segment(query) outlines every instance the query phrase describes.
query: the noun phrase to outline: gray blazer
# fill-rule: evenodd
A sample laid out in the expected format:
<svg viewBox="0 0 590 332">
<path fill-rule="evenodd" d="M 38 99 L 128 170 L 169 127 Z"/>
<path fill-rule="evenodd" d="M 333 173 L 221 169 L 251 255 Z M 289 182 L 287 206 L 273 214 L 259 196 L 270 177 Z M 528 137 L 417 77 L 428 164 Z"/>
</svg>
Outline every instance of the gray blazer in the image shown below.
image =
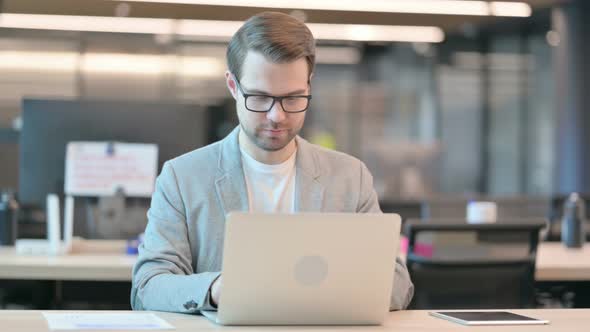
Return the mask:
<svg viewBox="0 0 590 332">
<path fill-rule="evenodd" d="M 212 309 L 209 300 L 209 289 L 213 281 L 220 275 L 226 213 L 233 211 L 248 211 L 247 192 L 238 143 L 239 126 L 223 140 L 183 155 L 165 163 L 157 180 L 148 215 L 148 222 L 143 243 L 139 249 L 139 256 L 133 270 L 131 304 L 134 310 L 152 310 L 191 313 Z M 346 154 L 321 148 L 297 136 L 295 211 L 320 212 L 380 212 L 376 193 L 373 188 L 372 177 L 365 165 L 357 159 Z M 413 295 L 413 287 L 406 266 L 398 257 L 395 268 L 395 283 L 391 298 L 390 308 L 394 310 L 406 308 Z"/>
</svg>

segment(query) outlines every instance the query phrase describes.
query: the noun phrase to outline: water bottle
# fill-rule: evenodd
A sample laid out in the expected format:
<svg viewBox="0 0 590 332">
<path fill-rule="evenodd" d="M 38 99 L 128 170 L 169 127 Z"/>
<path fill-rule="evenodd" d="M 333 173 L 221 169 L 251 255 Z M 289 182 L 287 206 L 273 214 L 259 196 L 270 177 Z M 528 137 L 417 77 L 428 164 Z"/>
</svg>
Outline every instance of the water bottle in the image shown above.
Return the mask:
<svg viewBox="0 0 590 332">
<path fill-rule="evenodd" d="M 564 245 L 569 248 L 579 248 L 583 246 L 585 239 L 585 232 L 584 225 L 586 216 L 584 200 L 576 193 L 571 193 L 564 204 L 564 208 L 562 222 L 562 227 L 561 238 Z"/>
<path fill-rule="evenodd" d="M 7 246 L 14 245 L 16 239 L 17 233 L 17 225 L 18 205 L 15 199 L 13 194 L 10 192 L 0 192 L 0 245 Z"/>
</svg>

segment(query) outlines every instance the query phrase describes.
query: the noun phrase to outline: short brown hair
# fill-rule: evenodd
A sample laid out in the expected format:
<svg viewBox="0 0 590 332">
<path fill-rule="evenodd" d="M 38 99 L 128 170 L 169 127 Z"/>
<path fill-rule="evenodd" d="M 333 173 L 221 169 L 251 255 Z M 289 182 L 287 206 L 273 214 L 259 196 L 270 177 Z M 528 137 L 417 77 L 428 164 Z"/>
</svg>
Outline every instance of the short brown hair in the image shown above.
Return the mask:
<svg viewBox="0 0 590 332">
<path fill-rule="evenodd" d="M 240 80 L 242 73 L 242 66 L 248 51 L 251 50 L 259 52 L 264 55 L 267 59 L 275 63 L 286 63 L 298 60 L 304 56 L 308 64 L 309 72 L 309 76 L 313 72 L 315 61 L 315 40 L 310 30 L 304 23 L 289 15 L 278 12 L 262 12 L 248 19 L 242 26 L 233 36 L 229 43 L 226 54 L 229 71 L 233 73 Z"/>
</svg>

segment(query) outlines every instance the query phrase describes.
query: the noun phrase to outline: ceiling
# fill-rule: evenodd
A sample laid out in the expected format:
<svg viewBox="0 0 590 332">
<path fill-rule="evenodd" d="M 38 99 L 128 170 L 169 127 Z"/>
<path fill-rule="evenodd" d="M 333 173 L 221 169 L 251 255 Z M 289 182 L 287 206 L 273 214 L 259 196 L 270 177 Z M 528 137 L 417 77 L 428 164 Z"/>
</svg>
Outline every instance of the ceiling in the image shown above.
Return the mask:
<svg viewBox="0 0 590 332">
<path fill-rule="evenodd" d="M 448 32 L 455 32 L 467 23 L 476 25 L 489 23 L 498 20 L 518 21 L 524 19 L 520 18 L 492 17 L 421 14 L 391 13 L 358 12 L 305 10 L 306 22 L 325 23 L 369 24 L 396 25 L 416 25 L 437 26 Z M 231 7 L 203 5 L 152 3 L 131 2 L 129 16 L 135 17 L 226 20 L 244 20 L 266 8 L 236 7 Z M 0 0 L 1 7 L 0 11 L 6 13 L 77 15 L 104 16 L 114 16 L 116 7 L 123 1 L 87 0 Z M 567 2 L 567 0 L 525 0 L 535 11 L 561 3 Z"/>
</svg>

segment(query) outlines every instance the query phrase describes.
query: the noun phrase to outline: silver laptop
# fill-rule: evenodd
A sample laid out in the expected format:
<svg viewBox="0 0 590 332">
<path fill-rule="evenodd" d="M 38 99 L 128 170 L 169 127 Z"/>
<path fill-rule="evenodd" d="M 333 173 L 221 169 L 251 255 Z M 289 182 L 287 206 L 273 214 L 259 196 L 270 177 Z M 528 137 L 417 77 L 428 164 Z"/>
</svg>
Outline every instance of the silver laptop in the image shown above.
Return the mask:
<svg viewBox="0 0 590 332">
<path fill-rule="evenodd" d="M 268 214 L 233 212 L 227 216 L 222 273 L 223 277 L 218 312 L 204 311 L 204 315 L 218 324 L 229 325 L 377 325 L 382 323 L 389 309 L 396 257 L 398 252 L 401 220 L 397 214 L 354 214 L 334 213 Z"/>
</svg>

